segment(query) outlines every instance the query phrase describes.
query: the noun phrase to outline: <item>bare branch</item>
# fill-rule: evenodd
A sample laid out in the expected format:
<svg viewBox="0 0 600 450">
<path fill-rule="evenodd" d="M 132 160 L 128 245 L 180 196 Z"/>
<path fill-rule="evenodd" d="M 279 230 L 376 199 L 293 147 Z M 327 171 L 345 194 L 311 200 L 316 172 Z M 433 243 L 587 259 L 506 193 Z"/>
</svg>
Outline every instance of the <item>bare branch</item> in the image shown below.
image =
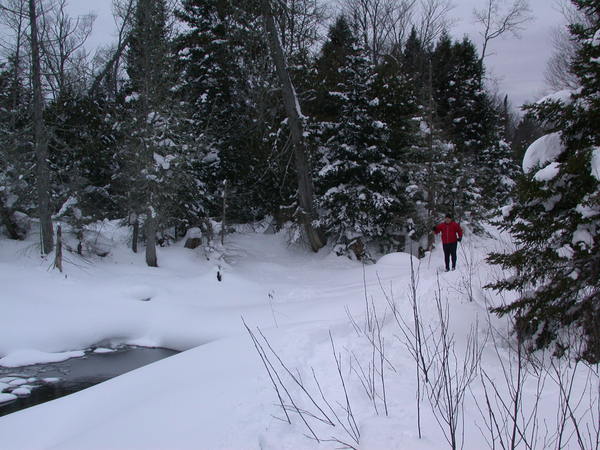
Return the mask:
<svg viewBox="0 0 600 450">
<path fill-rule="evenodd" d="M 359 38 L 370 54 L 372 63 L 377 64 L 382 56 L 389 52 L 392 48 L 401 46 L 409 30 L 418 0 L 339 0 L 342 12 L 352 24 Z"/>
<path fill-rule="evenodd" d="M 500 37 L 509 32 L 518 38 L 525 24 L 533 19 L 529 5 L 529 0 L 513 0 L 513 3 L 506 8 L 504 6 L 507 0 L 487 0 L 484 8 L 478 9 L 474 9 L 473 14 L 476 23 L 481 26 L 480 34 L 483 40 L 482 49 L 480 57 L 480 64 L 482 64 L 487 54 L 487 49 L 491 41 Z"/>
</svg>

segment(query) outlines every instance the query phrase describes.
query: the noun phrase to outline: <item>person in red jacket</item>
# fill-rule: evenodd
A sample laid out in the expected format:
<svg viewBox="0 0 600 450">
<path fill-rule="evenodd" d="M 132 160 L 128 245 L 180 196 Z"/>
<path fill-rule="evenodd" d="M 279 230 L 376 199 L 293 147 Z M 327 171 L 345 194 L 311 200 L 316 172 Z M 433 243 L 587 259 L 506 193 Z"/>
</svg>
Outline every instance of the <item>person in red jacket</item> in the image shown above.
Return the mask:
<svg viewBox="0 0 600 450">
<path fill-rule="evenodd" d="M 445 260 L 445 265 L 447 273 L 450 269 L 450 258 L 452 261 L 452 270 L 455 270 L 457 258 L 457 242 L 462 241 L 463 231 L 459 224 L 453 221 L 452 216 L 448 214 L 443 222 L 432 228 L 435 234 L 441 233 Z"/>
</svg>

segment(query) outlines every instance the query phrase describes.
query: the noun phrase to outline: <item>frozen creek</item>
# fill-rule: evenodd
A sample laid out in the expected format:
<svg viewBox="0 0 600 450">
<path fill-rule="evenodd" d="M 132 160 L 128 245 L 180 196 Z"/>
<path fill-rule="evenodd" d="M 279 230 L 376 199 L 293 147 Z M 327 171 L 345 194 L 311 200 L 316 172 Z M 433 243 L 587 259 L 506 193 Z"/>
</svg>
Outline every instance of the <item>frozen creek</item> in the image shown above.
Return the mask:
<svg viewBox="0 0 600 450">
<path fill-rule="evenodd" d="M 161 348 L 148 348 L 127 346 L 115 349 L 97 348 L 85 352 L 84 356 L 56 363 L 30 365 L 19 367 L 0 367 L 0 416 L 2 416 L 76 392 L 177 353 L 172 350 Z"/>
</svg>

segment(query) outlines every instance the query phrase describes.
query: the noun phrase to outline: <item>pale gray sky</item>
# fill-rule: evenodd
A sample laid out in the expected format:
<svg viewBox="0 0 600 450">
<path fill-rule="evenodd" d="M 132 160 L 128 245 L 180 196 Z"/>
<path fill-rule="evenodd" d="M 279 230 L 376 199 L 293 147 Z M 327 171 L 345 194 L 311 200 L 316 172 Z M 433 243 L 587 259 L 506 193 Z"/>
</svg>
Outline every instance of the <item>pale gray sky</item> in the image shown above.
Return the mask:
<svg viewBox="0 0 600 450">
<path fill-rule="evenodd" d="M 486 58 L 486 65 L 491 76 L 498 80 L 500 90 L 509 94 L 513 105 L 517 106 L 528 101 L 534 101 L 541 97 L 546 87 L 544 81 L 544 73 L 547 62 L 552 53 L 552 29 L 563 24 L 563 18 L 559 11 L 559 0 L 529 0 L 534 20 L 526 24 L 524 29 L 520 34 L 520 39 L 509 34 L 492 42 L 490 49 L 491 53 Z M 487 0 L 455 0 L 456 7 L 455 14 L 460 20 L 454 28 L 453 33 L 457 37 L 468 34 L 481 49 L 481 40 L 474 22 L 472 12 L 475 7 L 481 7 Z M 513 0 L 504 0 L 508 2 Z"/>
<path fill-rule="evenodd" d="M 562 23 L 562 18 L 556 5 L 557 0 L 529 0 L 535 20 L 526 24 L 526 28 L 521 34 L 521 40 L 508 35 L 491 43 L 490 54 L 486 59 L 489 75 L 498 81 L 499 91 L 508 93 L 514 106 L 539 98 L 545 89 L 544 80 L 544 72 L 547 61 L 552 52 L 551 39 L 552 28 Z M 70 8 L 73 15 L 84 14 L 91 11 L 97 14 L 94 33 L 89 44 L 91 48 L 114 40 L 115 29 L 111 14 L 111 0 L 70 0 Z M 476 44 L 481 44 L 472 14 L 473 7 L 480 7 L 488 0 L 454 0 L 456 7 L 452 13 L 457 21 L 451 33 L 459 39 L 467 33 Z M 513 0 L 503 0 L 509 3 Z"/>
</svg>

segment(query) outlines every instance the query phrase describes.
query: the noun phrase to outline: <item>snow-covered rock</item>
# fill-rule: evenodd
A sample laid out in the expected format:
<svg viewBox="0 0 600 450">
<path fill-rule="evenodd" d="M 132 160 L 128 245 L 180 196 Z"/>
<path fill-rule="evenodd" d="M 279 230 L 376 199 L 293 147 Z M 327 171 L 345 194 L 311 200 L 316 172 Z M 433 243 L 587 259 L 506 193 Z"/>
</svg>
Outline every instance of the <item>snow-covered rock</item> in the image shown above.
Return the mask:
<svg viewBox="0 0 600 450">
<path fill-rule="evenodd" d="M 7 393 L 0 393 L 0 404 L 9 402 L 13 401 L 17 399 L 17 396 L 13 394 Z M 0 437 L 0 443 L 2 439 Z"/>
<path fill-rule="evenodd" d="M 97 348 L 92 352 L 100 354 L 112 353 L 116 351 L 115 349 L 105 348 L 99 347 L 101 348 Z"/>
<path fill-rule="evenodd" d="M 13 380 L 9 383 L 10 388 L 11 387 L 17 387 L 23 385 L 27 383 L 27 379 L 17 378 Z"/>
<path fill-rule="evenodd" d="M 45 383 L 50 384 L 58 383 L 60 380 L 60 378 L 54 377 L 45 377 L 47 378 L 44 378 L 41 380 Z"/>
<path fill-rule="evenodd" d="M 30 395 L 33 388 L 32 386 L 24 385 L 10 391 L 12 392 L 10 393 L 12 394 L 21 397 L 26 397 Z"/>
</svg>

